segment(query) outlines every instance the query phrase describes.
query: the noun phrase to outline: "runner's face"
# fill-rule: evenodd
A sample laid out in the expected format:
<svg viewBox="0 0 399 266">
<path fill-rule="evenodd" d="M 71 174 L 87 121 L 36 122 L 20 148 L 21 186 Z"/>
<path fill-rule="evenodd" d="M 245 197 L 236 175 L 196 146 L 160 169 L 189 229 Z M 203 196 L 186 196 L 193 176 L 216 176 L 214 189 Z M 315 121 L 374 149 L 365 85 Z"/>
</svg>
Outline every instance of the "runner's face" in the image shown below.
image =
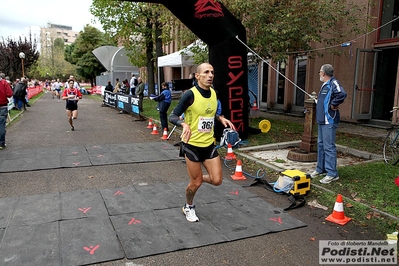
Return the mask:
<svg viewBox="0 0 399 266">
<path fill-rule="evenodd" d="M 69 82 L 69 87 L 72 88 L 73 88 L 74 84 L 74 82 Z"/>
<path fill-rule="evenodd" d="M 200 69 L 199 73 L 196 73 L 196 77 L 198 81 L 198 85 L 203 88 L 209 88 L 212 86 L 213 82 L 214 74 L 214 70 L 211 64 L 203 64 L 201 68 Z"/>
</svg>

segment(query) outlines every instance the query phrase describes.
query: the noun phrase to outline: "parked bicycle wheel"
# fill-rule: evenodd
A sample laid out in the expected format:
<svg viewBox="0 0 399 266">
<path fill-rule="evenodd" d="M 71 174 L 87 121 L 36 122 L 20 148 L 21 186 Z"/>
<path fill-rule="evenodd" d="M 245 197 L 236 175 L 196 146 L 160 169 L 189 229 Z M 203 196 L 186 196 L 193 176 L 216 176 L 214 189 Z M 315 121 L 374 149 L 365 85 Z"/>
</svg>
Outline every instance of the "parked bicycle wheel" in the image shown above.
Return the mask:
<svg viewBox="0 0 399 266">
<path fill-rule="evenodd" d="M 399 160 L 399 128 L 392 128 L 385 139 L 383 149 L 383 155 L 385 162 L 394 165 L 398 164 Z"/>
</svg>

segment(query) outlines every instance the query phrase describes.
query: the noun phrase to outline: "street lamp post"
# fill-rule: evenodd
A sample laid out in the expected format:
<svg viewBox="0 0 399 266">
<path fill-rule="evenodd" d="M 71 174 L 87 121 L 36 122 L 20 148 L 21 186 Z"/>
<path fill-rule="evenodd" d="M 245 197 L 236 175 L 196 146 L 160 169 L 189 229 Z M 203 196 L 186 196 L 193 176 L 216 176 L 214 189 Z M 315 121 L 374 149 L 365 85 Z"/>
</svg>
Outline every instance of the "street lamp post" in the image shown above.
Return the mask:
<svg viewBox="0 0 399 266">
<path fill-rule="evenodd" d="M 22 77 L 25 77 L 24 72 L 24 61 L 25 55 L 22 51 L 21 53 L 20 51 L 19 56 L 21 58 L 22 62 Z"/>
</svg>

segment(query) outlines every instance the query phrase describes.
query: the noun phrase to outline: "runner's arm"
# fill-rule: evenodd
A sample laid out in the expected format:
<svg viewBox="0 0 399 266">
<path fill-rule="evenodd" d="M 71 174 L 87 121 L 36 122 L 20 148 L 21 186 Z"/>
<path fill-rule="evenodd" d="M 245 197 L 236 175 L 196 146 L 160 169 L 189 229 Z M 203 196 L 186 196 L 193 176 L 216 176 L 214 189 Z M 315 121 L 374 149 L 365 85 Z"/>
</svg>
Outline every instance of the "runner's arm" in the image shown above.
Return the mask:
<svg viewBox="0 0 399 266">
<path fill-rule="evenodd" d="M 182 95 L 180 100 L 178 104 L 171 113 L 169 117 L 169 121 L 173 124 L 178 126 L 182 126 L 182 122 L 183 124 L 185 122 L 179 118 L 192 103 L 193 103 L 194 99 L 194 95 L 192 91 L 190 90 L 189 90 Z"/>
</svg>

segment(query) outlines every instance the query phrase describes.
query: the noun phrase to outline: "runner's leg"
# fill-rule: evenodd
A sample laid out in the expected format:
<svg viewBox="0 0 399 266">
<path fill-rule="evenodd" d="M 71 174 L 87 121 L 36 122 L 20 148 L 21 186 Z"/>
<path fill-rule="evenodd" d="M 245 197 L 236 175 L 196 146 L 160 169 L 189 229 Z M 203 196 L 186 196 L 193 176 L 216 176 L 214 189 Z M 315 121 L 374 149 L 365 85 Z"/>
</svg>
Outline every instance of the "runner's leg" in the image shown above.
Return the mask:
<svg viewBox="0 0 399 266">
<path fill-rule="evenodd" d="M 217 157 L 210 159 L 204 160 L 203 164 L 208 173 L 203 175 L 203 182 L 205 182 L 213 185 L 218 186 L 222 184 L 222 170 L 220 158 L 218 155 Z"/>
<path fill-rule="evenodd" d="M 196 192 L 201 185 L 203 181 L 202 174 L 201 163 L 199 162 L 195 162 L 191 161 L 186 157 L 185 157 L 188 175 L 189 175 L 190 181 L 186 189 L 186 202 L 187 204 L 192 205 Z"/>
<path fill-rule="evenodd" d="M 68 121 L 71 127 L 73 127 L 72 115 L 72 111 L 70 110 L 66 110 L 67 115 L 68 119 Z"/>
</svg>

